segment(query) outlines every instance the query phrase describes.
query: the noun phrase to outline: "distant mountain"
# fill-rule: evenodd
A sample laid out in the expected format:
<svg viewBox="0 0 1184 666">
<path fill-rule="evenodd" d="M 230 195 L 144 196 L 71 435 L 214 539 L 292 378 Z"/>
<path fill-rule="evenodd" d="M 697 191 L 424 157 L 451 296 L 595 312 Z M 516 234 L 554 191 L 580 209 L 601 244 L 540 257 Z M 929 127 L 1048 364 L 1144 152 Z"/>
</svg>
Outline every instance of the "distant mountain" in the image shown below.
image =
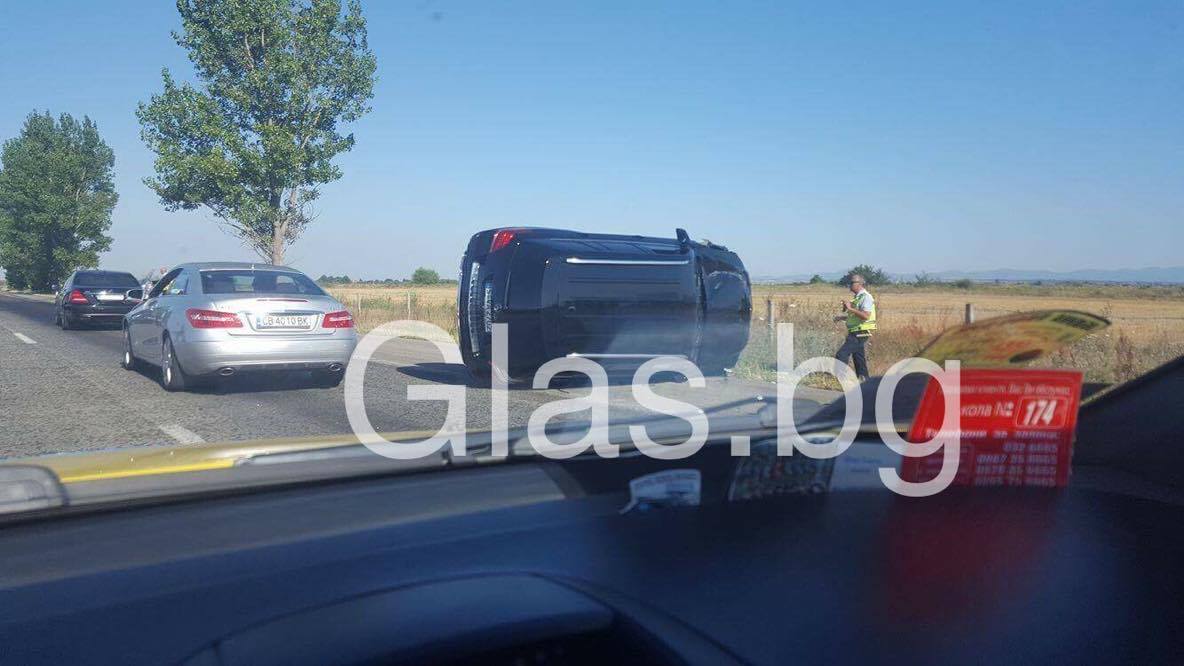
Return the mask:
<svg viewBox="0 0 1184 666">
<path fill-rule="evenodd" d="M 808 282 L 814 274 L 810 273 L 801 273 L 799 274 L 791 274 L 772 276 L 752 275 L 751 278 L 754 283 L 783 283 Z M 842 275 L 842 273 L 832 272 L 825 272 L 819 274 L 823 279 L 832 282 L 838 280 Z"/>
<path fill-rule="evenodd" d="M 944 271 L 927 273 L 931 278 L 946 281 L 968 279 L 979 282 L 1029 282 L 1036 281 L 1059 282 L 1097 282 L 1179 284 L 1184 283 L 1184 266 L 1171 267 L 1152 267 L 1133 269 L 1085 269 L 1070 271 L 1058 271 L 1003 268 L 979 271 Z M 802 273 L 773 276 L 754 276 L 752 281 L 765 283 L 786 282 L 806 282 L 812 277 L 812 273 Z M 895 280 L 912 281 L 917 273 L 889 273 Z M 826 280 L 833 281 L 843 276 L 842 272 L 828 272 L 819 274 Z"/>
</svg>

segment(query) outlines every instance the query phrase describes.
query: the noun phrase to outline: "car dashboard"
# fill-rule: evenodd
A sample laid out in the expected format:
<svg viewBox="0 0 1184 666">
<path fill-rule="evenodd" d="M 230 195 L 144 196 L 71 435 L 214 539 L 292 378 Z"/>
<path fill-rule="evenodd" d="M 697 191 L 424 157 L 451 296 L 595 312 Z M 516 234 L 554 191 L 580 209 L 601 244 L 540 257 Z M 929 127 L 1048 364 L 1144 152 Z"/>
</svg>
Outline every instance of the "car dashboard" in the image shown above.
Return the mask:
<svg viewBox="0 0 1184 666">
<path fill-rule="evenodd" d="M 666 462 L 639 456 L 520 462 L 277 488 L 9 524 L 0 531 L 1 662 L 12 663 L 294 664 L 299 663 L 658 663 L 919 662 L 1176 661 L 1181 654 L 1184 587 L 1184 502 L 1179 492 L 1102 467 L 1079 469 L 1069 489 L 951 489 L 931 498 L 910 499 L 882 491 L 774 494 L 738 502 L 732 488 L 739 466 L 726 447 L 708 446 L 688 460 Z M 700 505 L 630 509 L 629 480 L 664 470 L 692 468 L 701 473 Z"/>
</svg>

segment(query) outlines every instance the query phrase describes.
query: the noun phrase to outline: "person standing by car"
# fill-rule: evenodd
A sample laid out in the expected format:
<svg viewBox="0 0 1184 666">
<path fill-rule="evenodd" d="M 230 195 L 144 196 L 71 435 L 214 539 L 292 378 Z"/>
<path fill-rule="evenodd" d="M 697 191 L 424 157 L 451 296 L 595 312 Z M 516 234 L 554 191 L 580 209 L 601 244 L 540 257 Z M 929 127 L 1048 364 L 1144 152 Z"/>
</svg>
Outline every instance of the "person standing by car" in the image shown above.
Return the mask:
<svg viewBox="0 0 1184 666">
<path fill-rule="evenodd" d="M 866 345 L 876 327 L 876 315 L 874 297 L 864 288 L 865 282 L 863 275 L 851 274 L 849 280 L 849 288 L 853 296 L 850 301 L 840 301 L 844 314 L 834 318 L 836 322 L 845 322 L 847 333 L 846 339 L 834 356 L 845 365 L 849 360 L 853 360 L 855 371 L 860 381 L 868 380 L 869 374 L 866 353 Z"/>
</svg>

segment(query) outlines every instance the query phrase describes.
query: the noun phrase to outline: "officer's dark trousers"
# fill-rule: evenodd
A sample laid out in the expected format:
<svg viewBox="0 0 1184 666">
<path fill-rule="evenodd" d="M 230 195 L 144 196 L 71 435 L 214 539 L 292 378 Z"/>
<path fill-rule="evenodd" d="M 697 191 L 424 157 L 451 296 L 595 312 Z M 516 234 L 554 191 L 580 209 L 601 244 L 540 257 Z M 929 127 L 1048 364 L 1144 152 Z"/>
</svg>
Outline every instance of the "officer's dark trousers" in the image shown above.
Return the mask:
<svg viewBox="0 0 1184 666">
<path fill-rule="evenodd" d="M 846 364 L 849 360 L 853 360 L 856 375 L 860 380 L 867 379 L 869 375 L 867 363 L 865 345 L 871 335 L 857 335 L 849 332 L 844 343 L 835 355 L 839 362 Z"/>
</svg>

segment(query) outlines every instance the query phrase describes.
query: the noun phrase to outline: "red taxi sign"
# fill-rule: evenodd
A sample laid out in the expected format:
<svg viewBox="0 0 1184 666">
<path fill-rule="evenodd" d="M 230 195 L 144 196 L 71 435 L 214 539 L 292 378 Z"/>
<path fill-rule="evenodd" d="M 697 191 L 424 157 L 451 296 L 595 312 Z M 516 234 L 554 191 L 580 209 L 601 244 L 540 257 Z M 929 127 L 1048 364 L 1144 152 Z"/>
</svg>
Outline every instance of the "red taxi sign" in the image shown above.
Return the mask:
<svg viewBox="0 0 1184 666">
<path fill-rule="evenodd" d="M 1076 423 L 1082 383 L 1082 372 L 1066 370 L 995 369 L 961 369 L 960 463 L 952 485 L 973 486 L 1019 486 L 1062 487 L 1068 483 Z M 931 379 L 922 398 L 908 435 L 909 442 L 924 442 L 932 439 L 942 425 L 945 406 L 940 386 Z M 916 483 L 936 478 L 944 461 L 939 451 L 924 457 L 905 457 L 902 463 L 901 479 Z"/>
</svg>

